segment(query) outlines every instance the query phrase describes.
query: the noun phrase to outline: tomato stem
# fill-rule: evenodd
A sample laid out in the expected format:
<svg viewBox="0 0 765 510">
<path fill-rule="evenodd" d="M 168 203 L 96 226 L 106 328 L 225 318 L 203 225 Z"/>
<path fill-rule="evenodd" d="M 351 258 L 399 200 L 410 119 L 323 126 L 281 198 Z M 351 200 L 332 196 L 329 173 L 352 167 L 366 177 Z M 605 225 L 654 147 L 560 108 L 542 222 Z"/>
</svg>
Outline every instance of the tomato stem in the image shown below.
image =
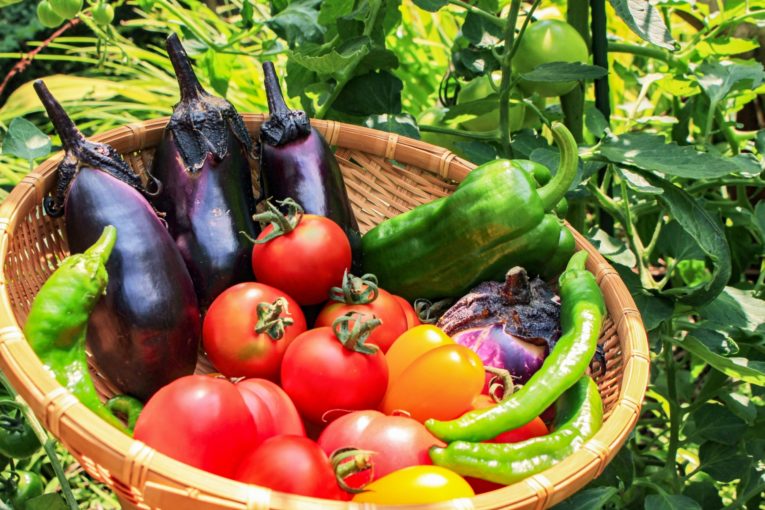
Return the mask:
<svg viewBox="0 0 765 510">
<path fill-rule="evenodd" d="M 381 320 L 373 316 L 373 319 L 364 320 L 364 314 L 357 312 L 350 312 L 334 320 L 332 327 L 335 334 L 345 348 L 360 353 L 371 355 L 375 354 L 380 348 L 376 345 L 368 345 L 364 343 L 371 333 L 373 329 L 382 324 Z M 353 327 L 349 327 L 352 321 L 354 322 Z"/>
<path fill-rule="evenodd" d="M 377 278 L 374 274 L 369 273 L 365 274 L 360 277 L 355 277 L 346 270 L 343 277 L 342 287 L 332 287 L 330 290 L 330 300 L 347 304 L 368 304 L 376 300 L 379 295 L 379 288 Z"/>
<path fill-rule="evenodd" d="M 291 198 L 287 198 L 276 203 L 287 209 L 286 215 L 267 198 L 265 202 L 268 210 L 252 216 L 253 220 L 258 222 L 263 226 L 272 225 L 273 229 L 270 233 L 261 239 L 252 241 L 256 244 L 263 244 L 277 237 L 288 234 L 296 228 L 303 216 L 304 210 L 296 201 Z"/>
<path fill-rule="evenodd" d="M 279 297 L 272 303 L 263 302 L 257 305 L 257 309 L 258 320 L 255 327 L 255 332 L 259 334 L 265 333 L 274 340 L 279 340 L 284 336 L 286 327 L 293 324 L 294 320 L 289 316 L 282 317 L 282 314 L 289 314 L 288 303 L 285 298 Z"/>
<path fill-rule="evenodd" d="M 348 447 L 336 450 L 330 456 L 330 462 L 334 471 L 338 485 L 345 491 L 352 494 L 357 494 L 365 491 L 363 488 L 353 488 L 346 484 L 345 479 L 350 476 L 373 468 L 371 457 L 374 452 Z"/>
</svg>

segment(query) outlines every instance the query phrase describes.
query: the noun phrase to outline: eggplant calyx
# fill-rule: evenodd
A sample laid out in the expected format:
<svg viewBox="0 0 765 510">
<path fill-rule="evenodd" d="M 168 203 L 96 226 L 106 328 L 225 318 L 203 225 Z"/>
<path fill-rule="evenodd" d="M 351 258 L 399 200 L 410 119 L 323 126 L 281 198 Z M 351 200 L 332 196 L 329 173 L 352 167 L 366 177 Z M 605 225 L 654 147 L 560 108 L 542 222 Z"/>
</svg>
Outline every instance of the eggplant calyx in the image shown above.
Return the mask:
<svg viewBox="0 0 765 510">
<path fill-rule="evenodd" d="M 211 95 L 201 86 L 184 49 L 176 34 L 171 34 L 166 40 L 166 48 L 176 74 L 181 94 L 181 100 L 175 105 L 173 113 L 167 127 L 172 134 L 185 165 L 191 173 L 201 170 L 209 154 L 217 161 L 223 160 L 231 150 L 229 133 L 233 135 L 242 145 L 248 154 L 252 153 L 253 147 L 252 140 L 241 117 L 231 103 L 222 98 Z"/>
<path fill-rule="evenodd" d="M 377 277 L 373 274 L 365 274 L 360 277 L 355 277 L 346 269 L 343 276 L 342 287 L 331 287 L 329 294 L 329 300 L 347 304 L 368 304 L 376 300 L 379 295 L 379 287 Z"/>
<path fill-rule="evenodd" d="M 270 117 L 261 127 L 261 140 L 270 146 L 280 146 L 308 136 L 311 132 L 310 122 L 305 112 L 301 110 L 290 110 L 286 105 L 272 61 L 263 62 L 266 93 L 268 102 Z"/>
<path fill-rule="evenodd" d="M 372 355 L 379 351 L 379 346 L 372 344 L 365 344 L 365 342 L 375 328 L 382 324 L 382 321 L 374 316 L 370 319 L 364 320 L 365 314 L 357 312 L 350 312 L 337 318 L 332 324 L 332 328 L 336 336 L 346 349 L 364 354 Z M 349 326 L 353 321 L 353 327 Z"/>
<path fill-rule="evenodd" d="M 138 175 L 134 173 L 131 168 L 114 148 L 106 144 L 88 141 L 78 129 L 57 100 L 52 95 L 42 80 L 36 80 L 33 86 L 45 108 L 54 128 L 59 135 L 65 152 L 65 156 L 58 168 L 58 179 L 54 196 L 44 199 L 44 206 L 46 213 L 53 217 L 60 217 L 63 213 L 63 205 L 67 190 L 80 168 L 87 166 L 105 172 L 129 185 L 142 193 L 146 193 Z"/>
<path fill-rule="evenodd" d="M 253 215 L 253 220 L 258 222 L 264 227 L 270 224 L 274 227 L 267 235 L 260 239 L 252 241 L 255 244 L 264 244 L 275 238 L 289 233 L 294 230 L 301 221 L 304 211 L 302 207 L 290 197 L 276 202 L 280 205 L 287 208 L 287 214 L 283 213 L 267 199 L 265 200 L 267 211 Z"/>
<path fill-rule="evenodd" d="M 285 335 L 286 326 L 292 325 L 294 321 L 290 316 L 282 316 L 282 314 L 289 314 L 288 303 L 286 299 L 279 297 L 272 303 L 264 302 L 257 305 L 256 309 L 258 320 L 255 326 L 255 332 L 259 334 L 265 333 L 274 340 L 279 340 Z"/>
</svg>

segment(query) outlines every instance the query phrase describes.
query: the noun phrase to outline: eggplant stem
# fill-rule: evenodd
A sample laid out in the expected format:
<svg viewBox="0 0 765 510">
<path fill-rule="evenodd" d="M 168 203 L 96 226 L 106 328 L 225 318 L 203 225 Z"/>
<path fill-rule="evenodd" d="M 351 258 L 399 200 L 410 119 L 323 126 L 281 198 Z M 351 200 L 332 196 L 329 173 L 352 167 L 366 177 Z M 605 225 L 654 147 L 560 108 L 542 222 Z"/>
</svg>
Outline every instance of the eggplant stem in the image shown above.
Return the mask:
<svg viewBox="0 0 765 510">
<path fill-rule="evenodd" d="M 166 46 L 167 52 L 173 66 L 180 89 L 181 101 L 191 100 L 206 95 L 206 92 L 200 83 L 192 67 L 187 55 L 177 34 L 173 33 L 166 39 Z"/>
<path fill-rule="evenodd" d="M 280 116 L 288 114 L 290 111 L 285 102 L 275 70 L 273 63 L 268 61 L 262 63 L 264 74 L 264 80 L 270 116 Z"/>
<path fill-rule="evenodd" d="M 84 135 L 78 129 L 57 100 L 53 96 L 42 80 L 35 80 L 33 86 L 45 109 L 56 131 L 59 135 L 62 144 L 66 151 L 74 150 L 78 144 L 85 141 Z"/>
</svg>

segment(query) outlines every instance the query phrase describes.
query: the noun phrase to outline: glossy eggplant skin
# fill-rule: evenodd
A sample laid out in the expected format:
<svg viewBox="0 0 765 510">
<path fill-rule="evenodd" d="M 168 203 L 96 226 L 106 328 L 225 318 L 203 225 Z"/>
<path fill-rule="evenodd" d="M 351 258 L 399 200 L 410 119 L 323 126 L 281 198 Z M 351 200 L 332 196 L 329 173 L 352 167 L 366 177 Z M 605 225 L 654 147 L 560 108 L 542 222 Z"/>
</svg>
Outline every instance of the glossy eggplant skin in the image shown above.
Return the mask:
<svg viewBox="0 0 765 510">
<path fill-rule="evenodd" d="M 231 152 L 220 161 L 209 153 L 198 172 L 188 172 L 171 130 L 167 130 L 155 154 L 152 175 L 164 184 L 162 190 L 152 201 L 156 208 L 165 213 L 165 220 L 190 273 L 196 289 L 200 307 L 206 310 L 217 295 L 236 283 L 254 280 L 251 262 L 251 245 L 242 232 L 254 239 L 257 235 L 257 230 L 251 217 L 254 212 L 254 199 L 248 159 L 233 136 L 229 132 Z"/>
<path fill-rule="evenodd" d="M 104 172 L 83 166 L 70 185 L 64 204 L 67 237 L 71 252 L 81 252 L 94 242 L 107 224 L 117 228 L 117 240 L 112 254 L 106 266 L 109 277 L 106 293 L 91 316 L 88 327 L 88 344 L 100 369 L 119 390 L 143 400 L 174 379 L 193 373 L 196 364 L 201 327 L 199 310 L 191 279 L 173 240 L 147 201 L 136 189 Z"/>
<path fill-rule="evenodd" d="M 292 198 L 303 207 L 305 213 L 324 216 L 336 222 L 345 232 L 351 245 L 353 256 L 352 272 L 361 271 L 361 237 L 357 221 L 351 206 L 342 174 L 335 156 L 324 138 L 311 124 L 303 111 L 287 109 L 272 62 L 263 62 L 270 117 L 262 126 L 259 147 L 261 199 L 269 198 L 276 201 Z"/>
</svg>

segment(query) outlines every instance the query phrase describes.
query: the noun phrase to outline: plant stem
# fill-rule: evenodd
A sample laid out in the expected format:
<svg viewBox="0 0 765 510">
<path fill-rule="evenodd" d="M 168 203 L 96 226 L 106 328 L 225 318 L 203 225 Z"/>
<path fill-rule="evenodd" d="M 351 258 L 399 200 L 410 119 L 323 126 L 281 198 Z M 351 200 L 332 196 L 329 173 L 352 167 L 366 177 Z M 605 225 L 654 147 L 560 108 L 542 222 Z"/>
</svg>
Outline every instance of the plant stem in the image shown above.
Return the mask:
<svg viewBox="0 0 765 510">
<path fill-rule="evenodd" d="M 521 0 L 512 0 L 504 29 L 504 44 L 505 48 L 501 62 L 501 80 L 499 96 L 499 105 L 500 119 L 499 124 L 502 152 L 504 157 L 512 157 L 512 148 L 510 142 L 509 109 L 509 102 L 512 83 L 511 67 L 515 38 L 515 28 L 521 5 Z"/>
<path fill-rule="evenodd" d="M 466 10 L 469 12 L 481 17 L 495 25 L 502 27 L 504 26 L 504 21 L 499 17 L 480 8 L 463 1 L 459 0 L 450 0 L 447 2 L 451 5 L 454 5 Z"/>
<path fill-rule="evenodd" d="M 498 132 L 496 130 L 488 132 L 474 132 L 458 129 L 439 126 L 423 125 L 419 126 L 420 131 L 454 135 L 460 136 L 477 140 L 492 141 L 498 140 L 497 136 Z"/>
<path fill-rule="evenodd" d="M 609 70 L 608 57 L 607 26 L 606 4 L 605 0 L 590 0 L 592 33 L 592 44 L 593 64 Z M 610 119 L 610 91 L 608 74 L 605 77 L 595 80 L 595 107 L 603 114 L 607 121 Z"/>
<path fill-rule="evenodd" d="M 670 410 L 670 437 L 667 455 L 666 468 L 671 474 L 675 486 L 677 486 L 678 480 L 677 463 L 677 453 L 679 445 L 680 411 L 677 392 L 676 381 L 676 368 L 672 350 L 672 343 L 665 339 L 664 344 L 665 371 L 667 379 L 668 399 Z"/>
<path fill-rule="evenodd" d="M 323 119 L 335 101 L 339 96 L 345 86 L 351 79 L 356 68 L 360 63 L 364 56 L 363 54 L 359 54 L 342 72 L 329 97 L 321 106 L 316 114 L 316 118 Z M 363 36 L 369 37 L 373 29 L 382 5 L 382 0 L 374 0 L 370 2 L 372 4 L 370 16 L 366 23 Z"/>
</svg>

